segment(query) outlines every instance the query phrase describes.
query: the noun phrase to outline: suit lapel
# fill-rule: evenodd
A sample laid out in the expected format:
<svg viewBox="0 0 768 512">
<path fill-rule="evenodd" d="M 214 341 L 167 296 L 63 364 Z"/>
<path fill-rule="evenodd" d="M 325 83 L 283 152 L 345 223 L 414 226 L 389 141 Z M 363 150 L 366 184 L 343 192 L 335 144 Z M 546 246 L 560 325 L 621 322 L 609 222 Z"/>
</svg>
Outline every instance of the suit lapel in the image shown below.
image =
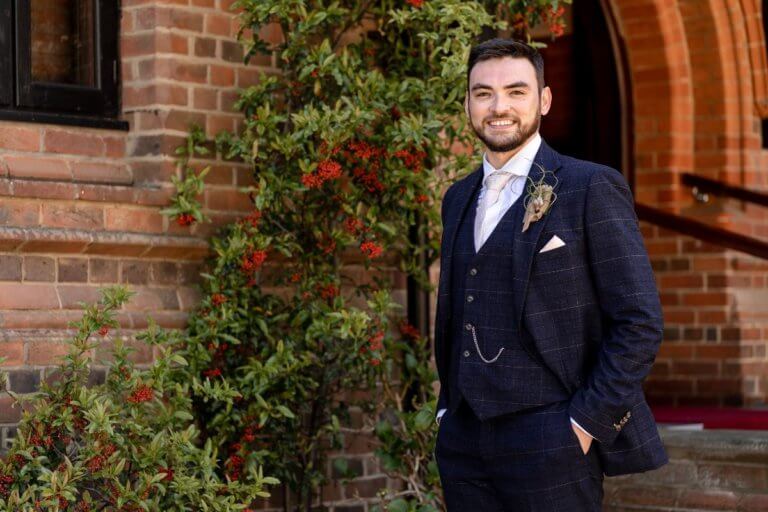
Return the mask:
<svg viewBox="0 0 768 512">
<path fill-rule="evenodd" d="M 456 192 L 456 196 L 447 217 L 444 235 L 447 241 L 443 254 L 452 255 L 459 226 L 472 199 L 475 195 L 477 189 L 482 181 L 483 171 L 482 164 L 477 169 L 464 180 Z M 450 278 L 450 274 L 446 277 Z"/>
<path fill-rule="evenodd" d="M 447 328 L 448 311 L 450 307 L 442 297 L 449 297 L 451 293 L 450 289 L 452 265 L 452 257 L 459 226 L 472 199 L 478 187 L 482 181 L 483 171 L 482 164 L 457 187 L 455 198 L 449 204 L 445 204 L 446 216 L 443 235 L 443 243 L 441 247 L 441 259 L 440 286 L 438 294 L 438 308 L 436 322 L 436 338 L 441 338 L 438 334 L 437 329 L 441 332 Z"/>
<path fill-rule="evenodd" d="M 548 212 L 541 219 L 531 224 L 526 232 L 522 233 L 522 216 L 520 226 L 515 226 L 514 261 L 513 283 L 514 311 L 518 326 L 522 325 L 522 314 L 529 281 L 532 264 L 538 242 L 544 228 L 552 212 Z M 554 193 L 558 192 L 560 181 L 556 179 L 556 174 L 561 165 L 559 155 L 543 141 L 528 175 L 534 182 L 538 182 L 544 174 L 538 164 L 547 171 L 544 183 L 554 186 Z M 526 201 L 528 194 L 529 180 L 525 190 L 519 201 Z M 552 207 L 557 209 L 557 200 Z"/>
</svg>

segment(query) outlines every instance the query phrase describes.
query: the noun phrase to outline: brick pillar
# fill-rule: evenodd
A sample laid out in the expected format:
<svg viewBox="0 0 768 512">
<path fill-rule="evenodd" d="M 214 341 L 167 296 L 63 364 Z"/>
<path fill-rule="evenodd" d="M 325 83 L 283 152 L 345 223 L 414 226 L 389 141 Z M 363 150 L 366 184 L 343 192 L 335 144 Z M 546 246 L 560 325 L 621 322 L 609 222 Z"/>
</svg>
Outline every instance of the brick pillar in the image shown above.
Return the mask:
<svg viewBox="0 0 768 512">
<path fill-rule="evenodd" d="M 219 132 L 236 130 L 243 116 L 233 108 L 238 96 L 238 90 L 258 81 L 259 75 L 273 66 L 273 56 L 257 56 L 249 66 L 243 65 L 243 50 L 236 38 L 239 25 L 236 15 L 230 10 L 231 0 L 194 0 L 190 2 L 159 1 L 127 1 L 123 3 L 122 34 L 123 106 L 125 115 L 132 127 L 127 146 L 127 158 L 134 172 L 135 182 L 143 186 L 166 188 L 172 175 L 177 173 L 172 151 L 182 143 L 192 124 L 202 127 L 211 139 Z M 212 154 L 210 160 L 197 160 L 198 167 L 211 166 L 203 203 L 214 221 L 214 226 L 179 227 L 172 222 L 165 227 L 168 234 L 195 234 L 203 237 L 211 233 L 214 227 L 233 220 L 251 206 L 247 196 L 237 193 L 237 188 L 253 184 L 251 169 L 246 165 L 226 161 Z"/>
</svg>

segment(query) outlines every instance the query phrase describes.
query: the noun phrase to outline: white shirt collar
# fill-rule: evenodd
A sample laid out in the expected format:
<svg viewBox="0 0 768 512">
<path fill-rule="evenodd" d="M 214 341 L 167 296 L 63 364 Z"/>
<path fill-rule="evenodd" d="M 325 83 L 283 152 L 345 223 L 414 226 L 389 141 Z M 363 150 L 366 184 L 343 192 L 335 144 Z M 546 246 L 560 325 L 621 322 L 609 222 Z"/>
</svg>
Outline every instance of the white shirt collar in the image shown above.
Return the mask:
<svg viewBox="0 0 768 512">
<path fill-rule="evenodd" d="M 487 178 L 490 174 L 498 170 L 505 172 L 509 172 L 516 175 L 527 176 L 533 164 L 534 159 L 541 145 L 542 139 L 538 131 L 518 152 L 505 163 L 501 169 L 496 169 L 488 162 L 486 152 L 483 156 L 483 179 Z"/>
</svg>

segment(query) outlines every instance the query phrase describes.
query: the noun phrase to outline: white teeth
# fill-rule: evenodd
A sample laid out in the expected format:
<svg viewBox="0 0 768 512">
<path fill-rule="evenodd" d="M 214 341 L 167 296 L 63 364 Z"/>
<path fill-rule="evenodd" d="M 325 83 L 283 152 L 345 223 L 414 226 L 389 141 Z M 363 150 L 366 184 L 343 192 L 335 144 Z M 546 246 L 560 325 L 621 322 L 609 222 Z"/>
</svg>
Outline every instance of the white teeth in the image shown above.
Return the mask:
<svg viewBox="0 0 768 512">
<path fill-rule="evenodd" d="M 492 126 L 508 126 L 514 124 L 512 121 L 493 121 L 489 123 Z"/>
</svg>

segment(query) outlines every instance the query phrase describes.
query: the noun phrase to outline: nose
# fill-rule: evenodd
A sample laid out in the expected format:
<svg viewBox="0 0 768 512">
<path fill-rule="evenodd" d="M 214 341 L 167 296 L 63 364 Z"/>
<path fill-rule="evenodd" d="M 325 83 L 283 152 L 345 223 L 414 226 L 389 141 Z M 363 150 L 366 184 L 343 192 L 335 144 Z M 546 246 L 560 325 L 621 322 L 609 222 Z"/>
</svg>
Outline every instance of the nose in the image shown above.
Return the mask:
<svg viewBox="0 0 768 512">
<path fill-rule="evenodd" d="M 500 116 L 510 110 L 510 105 L 503 96 L 497 96 L 492 102 L 490 106 L 490 110 L 492 114 L 496 116 Z"/>
</svg>

